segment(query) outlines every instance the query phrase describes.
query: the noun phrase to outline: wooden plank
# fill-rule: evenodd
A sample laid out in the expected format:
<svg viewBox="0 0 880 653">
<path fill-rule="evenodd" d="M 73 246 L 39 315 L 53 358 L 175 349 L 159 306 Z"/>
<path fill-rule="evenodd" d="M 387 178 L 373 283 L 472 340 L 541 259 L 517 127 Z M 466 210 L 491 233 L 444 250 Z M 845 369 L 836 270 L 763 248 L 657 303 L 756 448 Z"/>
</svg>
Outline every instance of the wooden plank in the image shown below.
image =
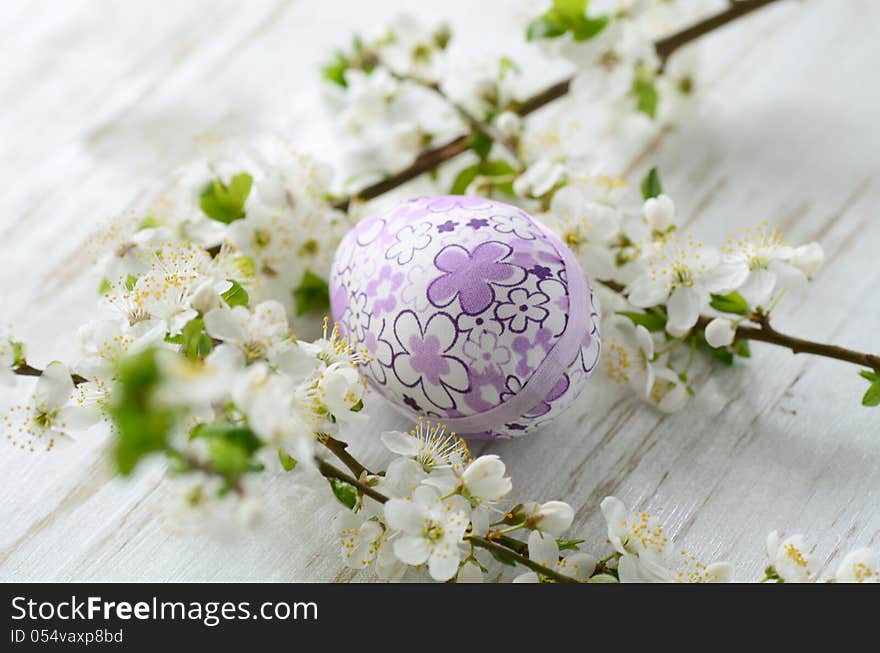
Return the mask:
<svg viewBox="0 0 880 653">
<path fill-rule="evenodd" d="M 303 146 L 326 155 L 332 132 L 321 112 L 315 69 L 329 48 L 346 41 L 348 32 L 377 24 L 376 9 L 351 3 L 249 3 L 245 13 L 238 2 L 185 3 L 168 13 L 146 2 L 13 6 L 0 38 L 16 64 L 0 78 L 5 120 L 0 126 L 3 144 L 4 212 L 1 217 L 3 321 L 12 319 L 31 345 L 34 361 L 69 356 L 76 326 L 88 319 L 95 286 L 84 245 L 105 218 L 121 210 L 165 173 L 198 153 L 197 134 L 255 137 L 267 131 L 287 134 Z M 698 396 L 683 413 L 664 417 L 601 378 L 593 380 L 579 404 L 544 432 L 522 440 L 476 446 L 502 455 L 514 476 L 518 498 L 567 499 L 577 508 L 576 532 L 598 544 L 605 540 L 598 502 L 610 492 L 659 514 L 687 550 L 706 560 L 731 559 L 745 579 L 757 576 L 764 565 L 763 537 L 773 528 L 807 531 L 821 560 L 832 568 L 849 547 L 880 542 L 880 450 L 875 415 L 857 404 L 864 384 L 849 366 L 790 354 L 756 343 L 752 360 L 727 371 L 703 367 Z M 657 163 L 688 228 L 709 243 L 764 218 L 781 224 L 792 241 L 820 238 L 829 262 L 803 301 L 786 300 L 778 317 L 779 329 L 866 349 L 875 347 L 880 305 L 874 300 L 880 225 L 870 219 L 880 199 L 875 108 L 880 97 L 873 69 L 879 50 L 871 28 L 880 18 L 876 2 L 784 3 L 714 36 L 700 47 L 706 59 L 703 108 L 694 120 L 648 141 L 614 148 L 620 169 L 631 168 L 632 180 Z M 0 454 L 4 491 L 0 504 L 0 580 L 366 580 L 371 577 L 341 568 L 328 523 L 336 508 L 320 480 L 299 475 L 261 479 L 254 489 L 266 501 L 266 518 L 258 530 L 229 536 L 181 531 L 168 516 L 170 493 L 162 467 L 156 464 L 132 481 L 113 478 L 104 448 L 108 434 L 97 429 L 75 446 L 46 457 L 4 448 Z M 458 0 L 424 10 L 451 19 L 461 40 L 521 56 L 526 50 L 504 2 L 485 2 L 476 10 Z M 387 459 L 373 434 L 351 437 L 355 450 L 376 465 Z M 385 410 L 373 409 L 375 431 L 406 425 Z M 3 403 L 27 393 L 24 382 L 15 393 L 0 391 Z"/>
</svg>

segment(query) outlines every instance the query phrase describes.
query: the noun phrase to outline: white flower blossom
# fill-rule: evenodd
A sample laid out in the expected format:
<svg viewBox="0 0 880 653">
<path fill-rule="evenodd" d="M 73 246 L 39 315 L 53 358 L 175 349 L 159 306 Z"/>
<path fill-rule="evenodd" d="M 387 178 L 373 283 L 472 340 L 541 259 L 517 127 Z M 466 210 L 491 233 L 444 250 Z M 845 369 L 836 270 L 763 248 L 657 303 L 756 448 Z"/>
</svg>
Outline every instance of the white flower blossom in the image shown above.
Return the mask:
<svg viewBox="0 0 880 653">
<path fill-rule="evenodd" d="M 606 497 L 600 505 L 607 523 L 609 540 L 621 557 L 618 562 L 618 574 L 621 582 L 669 582 L 672 578 L 672 574 L 664 565 L 663 557 L 667 552 L 669 541 L 660 522 L 646 512 L 633 513 L 629 512 L 623 502 L 614 497 Z"/>
<path fill-rule="evenodd" d="M 650 245 L 644 259 L 643 271 L 627 288 L 628 299 L 636 307 L 647 308 L 666 303 L 668 310 L 667 331 L 674 336 L 681 336 L 693 327 L 702 311 L 708 307 L 711 293 L 725 294 L 739 286 L 745 274 L 738 265 L 720 263 L 720 255 L 716 250 L 704 247 L 690 235 L 683 244 L 676 234 L 671 234 L 660 238 Z"/>
<path fill-rule="evenodd" d="M 835 576 L 836 582 L 861 583 L 880 583 L 880 556 L 872 548 L 858 548 L 846 555 L 838 567 Z"/>
<path fill-rule="evenodd" d="M 540 531 L 558 537 L 568 530 L 574 518 L 574 511 L 570 505 L 561 501 L 551 501 L 541 504 L 531 502 L 524 505 L 521 512 L 527 528 Z"/>
<path fill-rule="evenodd" d="M 811 558 L 807 549 L 802 535 L 792 535 L 783 540 L 777 531 L 772 531 L 767 538 L 767 549 L 770 565 L 778 578 L 787 583 L 796 583 L 813 582 L 816 576 Z"/>
<path fill-rule="evenodd" d="M 588 554 L 582 553 L 576 553 L 560 559 L 558 544 L 551 534 L 544 534 L 538 531 L 533 531 L 529 536 L 528 543 L 529 559 L 559 573 L 579 581 L 583 581 L 589 578 L 595 569 L 597 562 L 596 558 Z M 513 583 L 536 583 L 541 582 L 546 579 L 532 570 L 516 577 Z"/>
<path fill-rule="evenodd" d="M 707 342 L 710 346 L 715 348 L 727 346 L 733 343 L 735 335 L 735 327 L 731 320 L 724 318 L 713 318 L 705 328 L 705 337 Z"/>
<path fill-rule="evenodd" d="M 392 498 L 385 505 L 385 521 L 389 527 L 403 532 L 393 543 L 394 554 L 403 562 L 409 565 L 421 565 L 427 563 L 430 575 L 436 581 L 446 581 L 453 577 L 458 571 L 464 534 L 469 522 L 467 505 L 459 496 L 443 499 L 433 488 L 421 486 L 413 493 L 412 500 Z"/>
</svg>

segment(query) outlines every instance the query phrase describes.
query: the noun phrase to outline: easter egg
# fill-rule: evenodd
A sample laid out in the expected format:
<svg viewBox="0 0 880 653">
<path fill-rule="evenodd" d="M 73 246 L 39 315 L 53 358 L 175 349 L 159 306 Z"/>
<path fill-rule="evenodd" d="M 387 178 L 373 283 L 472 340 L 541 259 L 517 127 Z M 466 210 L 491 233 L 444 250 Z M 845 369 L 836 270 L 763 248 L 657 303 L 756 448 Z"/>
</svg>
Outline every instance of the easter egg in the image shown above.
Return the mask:
<svg viewBox="0 0 880 653">
<path fill-rule="evenodd" d="M 370 386 L 405 415 L 433 418 L 464 437 L 487 439 L 517 437 L 552 420 L 577 398 L 597 363 L 599 352 L 599 307 L 590 284 L 572 252 L 552 232 L 520 208 L 478 197 L 431 196 L 412 199 L 391 209 L 365 218 L 346 235 L 335 254 L 330 280 L 331 308 L 341 331 L 354 346 L 367 349 L 370 360 L 360 367 Z"/>
</svg>

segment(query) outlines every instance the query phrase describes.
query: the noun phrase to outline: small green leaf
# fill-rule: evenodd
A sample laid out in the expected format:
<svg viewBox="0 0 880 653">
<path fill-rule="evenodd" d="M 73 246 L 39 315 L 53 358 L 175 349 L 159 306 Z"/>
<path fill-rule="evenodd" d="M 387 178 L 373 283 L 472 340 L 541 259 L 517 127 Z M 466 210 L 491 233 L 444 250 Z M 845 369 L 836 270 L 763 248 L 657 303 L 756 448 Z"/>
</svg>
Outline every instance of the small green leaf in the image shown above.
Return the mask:
<svg viewBox="0 0 880 653">
<path fill-rule="evenodd" d="M 461 195 L 465 193 L 470 185 L 475 179 L 479 173 L 479 164 L 475 164 L 460 171 L 455 178 L 450 188 L 449 193 L 453 195 Z"/>
<path fill-rule="evenodd" d="M 493 145 L 493 139 L 487 135 L 479 131 L 472 139 L 471 148 L 481 159 L 485 159 L 488 155 Z"/>
<path fill-rule="evenodd" d="M 635 98 L 638 111 L 646 114 L 652 119 L 656 117 L 656 112 L 659 100 L 659 95 L 655 83 L 656 72 L 645 64 L 639 64 L 636 68 L 636 72 L 631 92 Z"/>
<path fill-rule="evenodd" d="M 353 407 L 352 405 L 351 411 L 354 412 L 359 412 L 363 409 L 364 405 L 364 403 L 362 399 L 361 398 Z"/>
<path fill-rule="evenodd" d="M 101 281 L 98 288 L 98 295 L 104 295 L 108 293 L 113 289 L 108 278 L 104 277 Z"/>
<path fill-rule="evenodd" d="M 159 226 L 159 222 L 153 215 L 148 215 L 142 219 L 138 225 L 137 230 L 138 231 L 150 228 L 155 228 Z"/>
<path fill-rule="evenodd" d="M 726 313 L 744 315 L 749 311 L 749 307 L 748 303 L 736 290 L 726 295 L 721 295 L 713 294 L 711 297 L 710 305 L 717 310 Z"/>
<path fill-rule="evenodd" d="M 183 327 L 181 334 L 181 342 L 184 352 L 189 359 L 194 360 L 202 359 L 212 351 L 213 347 L 212 339 L 204 332 L 205 326 L 202 318 L 194 318 Z"/>
<path fill-rule="evenodd" d="M 132 291 L 137 283 L 138 279 L 135 275 L 128 274 L 124 283 L 124 286 L 127 291 Z"/>
<path fill-rule="evenodd" d="M 656 197 L 662 194 L 662 186 L 659 174 L 656 167 L 652 167 L 645 176 L 641 183 L 641 190 L 644 201 L 645 200 Z"/>
<path fill-rule="evenodd" d="M 166 449 L 168 436 L 175 421 L 175 413 L 168 407 L 153 404 L 152 396 L 161 379 L 155 349 L 148 349 L 135 355 L 126 357 L 119 363 L 116 374 L 117 382 L 110 401 L 109 412 L 116 427 L 115 458 L 118 470 L 124 475 L 130 474 L 142 458 L 150 453 Z"/>
<path fill-rule="evenodd" d="M 629 312 L 618 312 L 619 315 L 629 318 L 635 325 L 644 327 L 651 332 L 662 332 L 665 328 L 667 320 L 665 315 L 660 312 L 651 312 L 647 313 Z"/>
<path fill-rule="evenodd" d="M 861 370 L 858 374 L 867 380 L 872 382 L 876 380 L 880 379 L 880 372 L 876 371 L 868 370 Z"/>
<path fill-rule="evenodd" d="M 203 189 L 200 196 L 200 207 L 207 216 L 215 220 L 228 224 L 245 216 L 244 207 L 251 190 L 253 179 L 249 173 L 240 173 L 232 177 L 228 185 L 220 179 L 216 179 L 207 184 Z"/>
<path fill-rule="evenodd" d="M 12 366 L 16 368 L 26 364 L 26 346 L 23 342 L 17 341 L 9 340 L 9 345 L 11 348 L 13 356 L 13 361 Z"/>
<path fill-rule="evenodd" d="M 659 97 L 656 88 L 653 83 L 646 83 L 636 82 L 633 89 L 637 99 L 637 110 L 648 115 L 651 119 L 655 118 L 658 101 Z"/>
<path fill-rule="evenodd" d="M 353 509 L 357 501 L 357 491 L 356 487 L 344 481 L 334 478 L 330 480 L 331 489 L 335 497 L 344 505 L 349 509 Z"/>
<path fill-rule="evenodd" d="M 585 15 L 587 10 L 588 0 L 553 0 L 553 9 L 561 15 L 568 19 L 576 19 Z"/>
<path fill-rule="evenodd" d="M 581 539 L 557 539 L 557 544 L 560 551 L 569 550 L 579 550 L 579 545 L 587 540 Z"/>
<path fill-rule="evenodd" d="M 712 348 L 707 345 L 707 347 L 717 359 L 726 365 L 731 366 L 734 362 L 734 353 L 729 347 Z"/>
<path fill-rule="evenodd" d="M 493 558 L 497 561 L 503 564 L 514 567 L 516 566 L 516 561 L 511 555 L 501 551 L 490 549 L 489 551 Z"/>
<path fill-rule="evenodd" d="M 736 340 L 732 347 L 735 355 L 739 356 L 743 358 L 750 358 L 751 356 L 749 342 L 746 340 Z"/>
<path fill-rule="evenodd" d="M 295 302 L 296 315 L 326 311 L 330 306 L 328 285 L 326 280 L 310 271 L 308 269 L 304 274 L 300 285 L 293 291 Z"/>
<path fill-rule="evenodd" d="M 230 279 L 232 286 L 221 295 L 224 300 L 230 307 L 241 306 L 247 307 L 249 303 L 249 296 L 247 292 L 237 281 Z"/>
<path fill-rule="evenodd" d="M 609 16 L 600 16 L 595 18 L 583 17 L 572 26 L 572 37 L 575 42 L 583 42 L 594 38 L 604 30 L 610 22 Z"/>
<path fill-rule="evenodd" d="M 350 60 L 342 51 L 336 51 L 332 59 L 321 68 L 322 77 L 327 81 L 338 85 L 344 88 L 348 86 L 345 78 L 345 74 L 351 64 Z"/>
<path fill-rule="evenodd" d="M 297 466 L 298 462 L 297 460 L 279 448 L 278 454 L 281 464 L 285 471 L 291 471 Z"/>
<path fill-rule="evenodd" d="M 221 439 L 234 444 L 243 450 L 249 455 L 255 452 L 262 446 L 262 442 L 250 428 L 243 425 L 225 422 L 199 423 L 189 433 L 190 439 L 202 438 L 211 440 L 216 439 Z"/>
<path fill-rule="evenodd" d="M 539 40 L 556 38 L 564 34 L 567 30 L 566 24 L 551 16 L 549 17 L 550 12 L 531 21 L 528 25 L 526 31 L 526 40 L 530 42 Z"/>
<path fill-rule="evenodd" d="M 880 379 L 873 382 L 865 393 L 862 400 L 862 404 L 867 407 L 875 407 L 880 405 Z"/>
</svg>

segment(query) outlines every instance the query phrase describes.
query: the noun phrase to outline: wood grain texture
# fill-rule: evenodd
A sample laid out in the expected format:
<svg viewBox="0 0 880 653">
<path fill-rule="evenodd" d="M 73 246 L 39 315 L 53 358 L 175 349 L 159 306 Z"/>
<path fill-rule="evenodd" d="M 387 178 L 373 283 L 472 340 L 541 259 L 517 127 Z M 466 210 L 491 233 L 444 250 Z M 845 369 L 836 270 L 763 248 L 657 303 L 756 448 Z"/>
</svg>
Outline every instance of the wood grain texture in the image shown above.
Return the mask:
<svg viewBox="0 0 880 653">
<path fill-rule="evenodd" d="M 124 209 L 169 171 L 196 155 L 199 139 L 278 133 L 332 160 L 332 131 L 322 114 L 315 67 L 328 49 L 346 41 L 348 33 L 380 24 L 408 3 L 331 2 L 185 2 L 167 6 L 150 3 L 49 2 L 6 3 L 0 38 L 8 64 L 0 73 L 2 206 L 0 240 L 2 250 L 0 322 L 12 321 L 36 362 L 69 357 L 76 326 L 89 319 L 97 280 L 89 273 L 90 243 L 106 219 Z M 771 529 L 809 533 L 821 562 L 832 567 L 851 545 L 880 545 L 880 416 L 857 404 L 865 385 L 849 365 L 787 353 L 755 342 L 752 361 L 724 371 L 702 368 L 698 395 L 683 413 L 665 417 L 598 377 L 571 411 L 542 433 L 518 441 L 476 445 L 507 460 L 521 498 L 569 500 L 577 510 L 575 532 L 604 547 L 599 501 L 610 493 L 659 515 L 680 544 L 704 560 L 730 559 L 743 579 L 759 576 L 764 563 L 764 537 Z M 765 218 L 781 226 L 790 240 L 821 239 L 829 263 L 802 301 L 784 301 L 777 325 L 786 332 L 868 350 L 877 348 L 880 221 L 874 219 L 880 196 L 880 133 L 875 129 L 880 90 L 875 68 L 880 49 L 873 27 L 880 21 L 880 4 L 866 0 L 843 3 L 817 0 L 769 8 L 699 44 L 705 62 L 702 110 L 686 125 L 655 134 L 655 139 L 618 147 L 616 164 L 635 180 L 649 165 L 658 165 L 688 228 L 710 243 Z M 258 486 L 270 516 L 259 530 L 226 536 L 180 533 L 168 518 L 162 466 L 154 463 L 132 481 L 113 478 L 105 448 L 107 434 L 96 428 L 72 446 L 46 456 L 0 447 L 0 580 L 250 580 L 345 581 L 371 578 L 344 569 L 335 554 L 326 554 L 334 506 L 320 480 L 298 476 L 261 479 Z M 428 17 L 449 17 L 460 40 L 526 57 L 513 17 L 482 28 L 479 16 L 508 15 L 507 3 L 485 1 L 477 11 L 462 0 L 448 1 L 424 10 Z M 370 464 L 386 460 L 372 435 L 349 434 L 353 448 Z M 370 412 L 375 430 L 406 426 L 378 405 Z M 33 381 L 24 380 L 15 391 L 0 390 L 3 405 L 27 394 Z"/>
</svg>

